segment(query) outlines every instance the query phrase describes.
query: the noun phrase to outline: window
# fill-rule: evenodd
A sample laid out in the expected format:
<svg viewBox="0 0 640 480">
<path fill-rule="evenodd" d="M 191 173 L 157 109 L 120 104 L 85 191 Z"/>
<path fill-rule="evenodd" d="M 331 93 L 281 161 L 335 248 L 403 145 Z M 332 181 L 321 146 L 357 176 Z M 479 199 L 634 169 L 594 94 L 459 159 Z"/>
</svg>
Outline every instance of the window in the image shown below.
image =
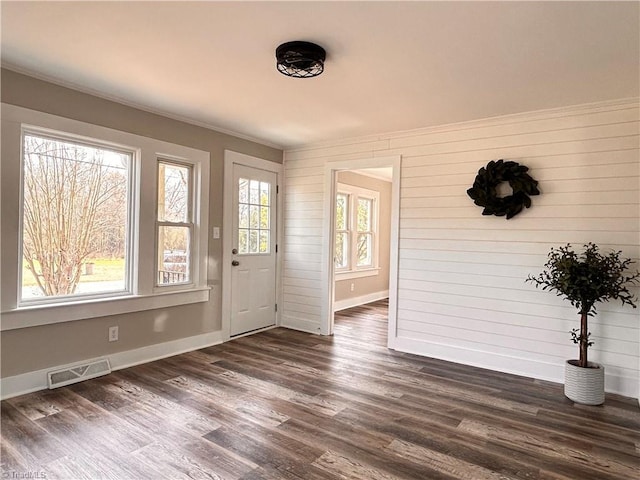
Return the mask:
<svg viewBox="0 0 640 480">
<path fill-rule="evenodd" d="M 374 202 L 372 198 L 368 198 L 358 197 L 356 201 L 357 206 L 356 219 L 356 267 L 373 267 L 373 239 L 374 235 L 373 228 L 373 220 L 372 222 Z"/>
<path fill-rule="evenodd" d="M 157 243 L 157 286 L 186 283 L 191 283 L 191 256 L 194 225 L 192 214 L 192 175 L 190 166 L 178 164 L 160 160 L 158 164 L 158 185 L 157 194 L 158 200 L 156 225 Z"/>
<path fill-rule="evenodd" d="M 2 104 L 0 159 L 2 171 L 2 216 L 0 233 L 2 240 L 0 282 L 1 330 L 7 330 L 209 301 L 207 282 L 209 167 L 210 156 L 208 152 L 10 105 Z"/>
<path fill-rule="evenodd" d="M 133 152 L 88 142 L 81 142 L 59 135 L 46 135 L 35 130 L 25 130 L 22 139 L 23 158 L 22 181 L 22 233 L 20 303 L 25 304 L 51 301 L 51 296 L 60 298 L 96 296 L 130 291 L 130 260 L 129 249 L 131 236 L 130 221 L 131 175 Z"/>
<path fill-rule="evenodd" d="M 377 205 L 380 193 L 362 188 L 344 184 L 338 184 L 338 191 L 336 195 L 335 212 L 335 265 L 336 273 L 344 273 L 376 269 L 378 264 L 377 255 L 377 242 L 376 229 L 378 221 Z"/>
<path fill-rule="evenodd" d="M 345 193 L 338 193 L 336 197 L 336 234 L 335 261 L 336 269 L 349 269 L 350 234 L 349 230 L 350 200 L 350 195 Z"/>
<path fill-rule="evenodd" d="M 270 241 L 270 210 L 271 204 L 270 183 L 244 178 L 238 178 L 238 242 L 239 254 L 271 254 Z"/>
</svg>

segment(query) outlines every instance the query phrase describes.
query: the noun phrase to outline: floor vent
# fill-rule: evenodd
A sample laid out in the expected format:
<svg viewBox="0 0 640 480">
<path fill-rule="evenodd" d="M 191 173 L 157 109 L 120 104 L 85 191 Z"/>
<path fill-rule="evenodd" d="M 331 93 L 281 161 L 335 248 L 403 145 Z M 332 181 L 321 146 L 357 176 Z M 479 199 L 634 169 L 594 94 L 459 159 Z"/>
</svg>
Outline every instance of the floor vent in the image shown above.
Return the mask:
<svg viewBox="0 0 640 480">
<path fill-rule="evenodd" d="M 95 360 L 82 364 L 77 364 L 54 371 L 48 372 L 48 380 L 49 388 L 51 389 L 79 382 L 111 373 L 111 368 L 108 359 L 104 358 Z"/>
</svg>

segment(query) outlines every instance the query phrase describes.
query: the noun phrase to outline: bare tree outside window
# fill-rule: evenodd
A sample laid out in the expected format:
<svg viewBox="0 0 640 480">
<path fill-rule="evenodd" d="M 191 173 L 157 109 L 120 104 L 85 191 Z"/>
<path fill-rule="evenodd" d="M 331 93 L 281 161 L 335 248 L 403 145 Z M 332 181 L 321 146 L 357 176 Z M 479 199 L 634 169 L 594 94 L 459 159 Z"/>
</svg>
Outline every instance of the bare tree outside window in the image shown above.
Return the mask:
<svg viewBox="0 0 640 480">
<path fill-rule="evenodd" d="M 125 251 L 127 247 L 127 203 L 130 154 L 75 142 L 28 133 L 23 136 L 23 227 L 22 248 L 23 252 L 22 299 L 44 296 L 48 297 L 122 290 L 126 287 Z M 92 266 L 102 259 L 110 259 L 114 266 L 106 276 L 100 275 L 90 278 L 88 274 L 94 274 Z M 86 288 L 81 286 L 93 280 L 94 286 Z"/>
</svg>

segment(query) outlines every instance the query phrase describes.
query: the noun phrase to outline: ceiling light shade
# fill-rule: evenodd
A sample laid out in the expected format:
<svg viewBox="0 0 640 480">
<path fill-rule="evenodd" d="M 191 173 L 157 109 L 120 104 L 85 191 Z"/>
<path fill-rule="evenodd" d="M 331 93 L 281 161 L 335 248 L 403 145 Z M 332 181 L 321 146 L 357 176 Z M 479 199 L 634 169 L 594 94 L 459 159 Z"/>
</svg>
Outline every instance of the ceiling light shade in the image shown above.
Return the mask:
<svg viewBox="0 0 640 480">
<path fill-rule="evenodd" d="M 277 69 L 283 74 L 291 77 L 302 78 L 308 78 L 318 76 L 323 72 L 326 53 L 323 48 L 313 43 L 302 41 L 293 41 L 282 44 L 276 49 Z"/>
</svg>

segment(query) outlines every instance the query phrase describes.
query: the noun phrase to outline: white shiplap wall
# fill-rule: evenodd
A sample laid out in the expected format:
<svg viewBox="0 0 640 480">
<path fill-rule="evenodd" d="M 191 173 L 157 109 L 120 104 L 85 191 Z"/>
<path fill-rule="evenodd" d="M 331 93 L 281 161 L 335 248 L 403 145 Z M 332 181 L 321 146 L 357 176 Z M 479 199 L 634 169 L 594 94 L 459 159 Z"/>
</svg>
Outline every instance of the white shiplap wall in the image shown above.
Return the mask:
<svg viewBox="0 0 640 480">
<path fill-rule="evenodd" d="M 576 357 L 577 349 L 570 341 L 568 331 L 577 325 L 577 313 L 566 302 L 523 282 L 529 273 L 539 273 L 550 247 L 571 243 L 579 246 L 592 240 L 605 249 L 614 248 L 637 260 L 640 256 L 640 206 L 639 105 L 637 99 L 522 114 L 460 124 L 305 147 L 285 152 L 285 201 L 284 298 L 283 325 L 311 332 L 321 332 L 323 293 L 322 245 L 330 240 L 323 235 L 326 162 L 394 155 L 402 155 L 397 330 L 390 343 L 394 349 L 561 382 L 564 359 Z M 591 359 L 606 365 L 607 390 L 637 397 L 638 391 L 640 327 L 639 311 L 613 303 L 601 305 L 590 325 L 596 345 L 590 349 Z M 510 220 L 483 216 L 466 194 L 481 166 L 500 157 L 529 166 L 531 175 L 540 182 L 541 195 L 533 198 L 533 207 Z"/>
</svg>

